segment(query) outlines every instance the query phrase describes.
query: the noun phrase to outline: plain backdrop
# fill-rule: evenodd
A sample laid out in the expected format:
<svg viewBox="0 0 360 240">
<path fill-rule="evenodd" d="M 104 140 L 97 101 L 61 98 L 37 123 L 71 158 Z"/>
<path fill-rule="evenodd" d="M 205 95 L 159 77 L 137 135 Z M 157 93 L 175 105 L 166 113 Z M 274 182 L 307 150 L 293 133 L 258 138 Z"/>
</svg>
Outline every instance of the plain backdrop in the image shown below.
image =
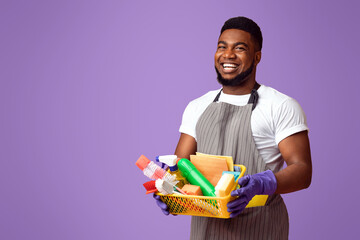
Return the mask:
<svg viewBox="0 0 360 240">
<path fill-rule="evenodd" d="M 190 101 L 211 90 L 221 88 L 216 80 L 213 59 L 221 26 L 231 16 L 248 16 L 260 25 L 264 39 L 261 63 L 258 65 L 257 82 L 272 87 L 296 99 L 304 109 L 308 122 L 313 164 L 313 177 L 311 187 L 299 192 L 284 195 L 290 218 L 290 239 L 354 239 L 360 232 L 358 225 L 359 207 L 358 170 L 360 166 L 358 157 L 359 143 L 359 75 L 359 1 L 345 1 L 225 0 L 174 1 L 170 0 L 104 1 L 82 1 L 0 0 L 0 239 L 68 240 L 153 239 L 188 239 L 190 230 L 190 216 L 164 216 L 155 204 L 151 195 L 146 195 L 142 184 L 148 180 L 134 164 L 142 153 L 153 161 L 156 155 L 172 154 L 176 147 L 183 110 Z"/>
</svg>

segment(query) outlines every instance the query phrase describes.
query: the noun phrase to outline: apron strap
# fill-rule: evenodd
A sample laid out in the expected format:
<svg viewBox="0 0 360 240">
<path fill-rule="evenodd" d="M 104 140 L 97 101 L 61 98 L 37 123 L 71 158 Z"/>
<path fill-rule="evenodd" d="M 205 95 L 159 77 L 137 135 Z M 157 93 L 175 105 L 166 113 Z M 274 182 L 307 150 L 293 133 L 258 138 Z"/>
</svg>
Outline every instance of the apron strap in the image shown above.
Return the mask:
<svg viewBox="0 0 360 240">
<path fill-rule="evenodd" d="M 253 110 L 254 110 L 257 104 L 259 96 L 258 95 L 257 90 L 260 86 L 256 81 L 253 90 L 252 88 L 251 94 L 249 99 L 248 104 L 252 104 L 251 103 L 253 104 L 252 109 Z"/>
<path fill-rule="evenodd" d="M 252 109 L 253 110 L 254 110 L 257 104 L 259 96 L 258 95 L 257 90 L 260 86 L 256 81 L 254 87 L 251 91 L 251 94 L 249 99 L 248 104 L 253 104 Z M 213 101 L 214 102 L 218 102 L 220 95 L 223 89 L 221 89 Z"/>
<path fill-rule="evenodd" d="M 214 102 L 218 102 L 220 95 L 223 89 L 221 89 L 213 101 Z"/>
</svg>

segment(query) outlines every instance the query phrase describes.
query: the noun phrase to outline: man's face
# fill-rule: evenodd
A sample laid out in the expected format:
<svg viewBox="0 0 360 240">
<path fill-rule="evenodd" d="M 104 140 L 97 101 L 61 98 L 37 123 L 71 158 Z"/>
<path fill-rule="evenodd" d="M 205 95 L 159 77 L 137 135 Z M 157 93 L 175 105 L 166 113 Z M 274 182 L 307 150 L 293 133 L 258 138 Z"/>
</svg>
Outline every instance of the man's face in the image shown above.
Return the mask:
<svg viewBox="0 0 360 240">
<path fill-rule="evenodd" d="M 218 77 L 219 82 L 223 85 L 239 85 L 245 81 L 253 71 L 253 69 L 257 64 L 260 59 L 258 60 L 255 59 L 255 45 L 251 37 L 250 33 L 241 30 L 235 29 L 228 29 L 223 32 L 219 38 L 217 49 L 215 56 L 215 67 L 219 76 Z M 258 54 L 262 54 L 259 51 Z"/>
</svg>

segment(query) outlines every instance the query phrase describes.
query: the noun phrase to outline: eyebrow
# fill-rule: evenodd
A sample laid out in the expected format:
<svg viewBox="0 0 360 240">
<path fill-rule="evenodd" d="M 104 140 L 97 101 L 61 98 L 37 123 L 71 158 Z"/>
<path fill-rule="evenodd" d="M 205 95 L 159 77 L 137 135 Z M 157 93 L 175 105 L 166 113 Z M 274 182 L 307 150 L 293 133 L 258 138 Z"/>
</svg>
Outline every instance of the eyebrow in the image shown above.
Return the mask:
<svg viewBox="0 0 360 240">
<path fill-rule="evenodd" d="M 238 42 L 234 44 L 234 46 L 243 45 L 248 48 L 249 47 L 248 44 L 247 44 L 243 42 Z M 224 41 L 220 41 L 219 40 L 218 45 L 220 44 L 229 45 Z"/>
</svg>

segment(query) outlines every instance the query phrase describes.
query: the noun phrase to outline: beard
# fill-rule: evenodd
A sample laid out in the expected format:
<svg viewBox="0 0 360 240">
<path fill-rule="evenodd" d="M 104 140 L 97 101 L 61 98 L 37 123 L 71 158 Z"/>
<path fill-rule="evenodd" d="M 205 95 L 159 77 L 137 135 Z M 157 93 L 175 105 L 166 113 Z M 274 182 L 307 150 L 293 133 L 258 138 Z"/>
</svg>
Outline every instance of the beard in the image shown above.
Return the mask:
<svg viewBox="0 0 360 240">
<path fill-rule="evenodd" d="M 217 75 L 217 79 L 220 84 L 224 86 L 242 86 L 247 81 L 249 76 L 252 72 L 254 67 L 254 61 L 253 61 L 251 66 L 243 72 L 242 72 L 235 77 L 231 79 L 224 79 L 221 75 L 216 67 L 215 68 Z"/>
</svg>

